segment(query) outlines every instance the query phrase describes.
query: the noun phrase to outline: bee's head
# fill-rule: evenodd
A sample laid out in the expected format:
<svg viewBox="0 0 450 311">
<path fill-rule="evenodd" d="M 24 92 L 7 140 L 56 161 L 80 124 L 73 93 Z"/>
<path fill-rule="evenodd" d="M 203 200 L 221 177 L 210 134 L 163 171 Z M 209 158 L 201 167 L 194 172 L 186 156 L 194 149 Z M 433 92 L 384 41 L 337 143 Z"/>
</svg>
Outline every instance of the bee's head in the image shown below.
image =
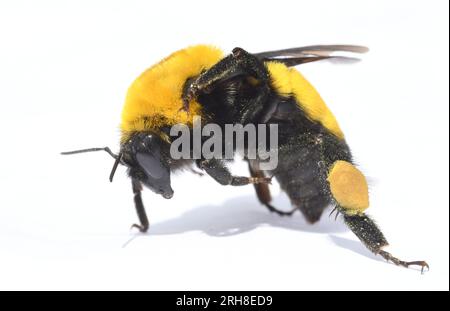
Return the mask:
<svg viewBox="0 0 450 311">
<path fill-rule="evenodd" d="M 128 173 L 130 177 L 138 180 L 148 188 L 154 192 L 162 195 L 164 198 L 169 199 L 173 196 L 173 192 L 170 181 L 170 170 L 169 159 L 167 151 L 170 146 L 157 135 L 150 133 L 140 133 L 135 135 L 122 145 L 121 151 L 124 163 L 129 167 Z"/>
</svg>

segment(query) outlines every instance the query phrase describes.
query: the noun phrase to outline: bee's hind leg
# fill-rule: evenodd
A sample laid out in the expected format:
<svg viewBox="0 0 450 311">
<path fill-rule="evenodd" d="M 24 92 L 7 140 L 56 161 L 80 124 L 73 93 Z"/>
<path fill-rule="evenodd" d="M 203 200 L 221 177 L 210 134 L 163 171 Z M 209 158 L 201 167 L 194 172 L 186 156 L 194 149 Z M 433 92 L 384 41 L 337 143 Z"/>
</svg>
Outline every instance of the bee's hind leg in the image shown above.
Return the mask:
<svg viewBox="0 0 450 311">
<path fill-rule="evenodd" d="M 346 215 L 345 210 L 340 207 L 338 207 L 344 215 L 344 222 L 370 251 L 397 265 L 402 266 L 407 268 L 411 266 L 420 266 L 422 274 L 425 268 L 429 269 L 429 265 L 424 261 L 411 261 L 409 262 L 398 259 L 388 252 L 384 251 L 382 248 L 389 245 L 383 234 L 379 229 L 373 220 L 364 214 L 356 215 Z"/>
<path fill-rule="evenodd" d="M 297 211 L 297 207 L 289 211 L 283 211 L 276 208 L 269 203 L 273 200 L 272 199 L 270 191 L 268 184 L 262 183 L 258 183 L 254 185 L 255 189 L 258 199 L 260 203 L 267 207 L 268 210 L 277 214 L 280 216 L 292 216 L 295 211 Z M 260 178 L 265 177 L 264 172 L 256 169 L 252 165 L 249 161 L 249 165 L 250 175 L 253 177 Z"/>
</svg>

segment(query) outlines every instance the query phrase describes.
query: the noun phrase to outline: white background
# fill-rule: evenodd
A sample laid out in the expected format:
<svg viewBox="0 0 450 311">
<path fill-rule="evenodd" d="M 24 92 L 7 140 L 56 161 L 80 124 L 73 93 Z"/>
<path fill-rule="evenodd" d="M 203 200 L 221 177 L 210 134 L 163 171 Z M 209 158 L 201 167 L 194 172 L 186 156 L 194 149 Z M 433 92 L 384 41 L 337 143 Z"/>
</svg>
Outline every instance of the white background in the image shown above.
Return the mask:
<svg viewBox="0 0 450 311">
<path fill-rule="evenodd" d="M 0 1 L 0 131 L 1 135 L 0 204 L 0 289 L 126 289 L 233 290 L 394 289 L 449 289 L 449 187 L 448 1 L 221 1 L 53 1 Z M 207 177 L 198 177 L 187 173 L 173 178 L 174 198 L 166 201 L 146 190 L 144 197 L 152 226 L 147 235 L 136 234 L 128 228 L 136 220 L 130 184 L 121 167 L 111 185 L 107 179 L 113 160 L 103 153 L 63 157 L 59 151 L 106 145 L 118 150 L 120 113 L 127 87 L 141 71 L 173 51 L 196 43 L 211 43 L 229 51 L 237 45 L 254 52 L 314 44 L 363 44 L 372 48 L 362 62 L 349 67 L 317 62 L 299 68 L 318 89 L 340 122 L 357 161 L 370 180 L 371 200 L 370 214 L 376 219 L 391 243 L 390 251 L 406 260 L 427 260 L 432 269 L 426 274 L 388 264 L 371 254 L 341 222 L 328 218 L 328 211 L 317 225 L 307 225 L 299 213 L 292 218 L 281 218 L 268 212 L 257 201 L 251 186 L 238 188 L 222 187 Z M 284 196 L 276 195 L 276 205 L 288 209 L 290 203 Z M 232 168 L 236 173 L 247 174 L 245 166 L 239 162 Z"/>
</svg>

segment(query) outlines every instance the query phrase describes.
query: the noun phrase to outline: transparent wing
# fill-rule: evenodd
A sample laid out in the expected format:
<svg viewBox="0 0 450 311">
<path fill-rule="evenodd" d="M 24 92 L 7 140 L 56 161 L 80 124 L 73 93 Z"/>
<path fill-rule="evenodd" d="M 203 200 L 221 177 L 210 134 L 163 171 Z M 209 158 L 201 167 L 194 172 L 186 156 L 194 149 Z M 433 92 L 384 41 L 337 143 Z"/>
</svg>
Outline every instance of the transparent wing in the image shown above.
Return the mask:
<svg viewBox="0 0 450 311">
<path fill-rule="evenodd" d="M 294 48 L 258 53 L 253 54 L 262 61 L 276 61 L 281 62 L 289 66 L 295 66 L 301 64 L 323 60 L 328 60 L 342 63 L 351 63 L 361 60 L 353 54 L 361 54 L 369 51 L 368 47 L 355 45 L 312 45 L 314 46 L 309 46 Z"/>
</svg>

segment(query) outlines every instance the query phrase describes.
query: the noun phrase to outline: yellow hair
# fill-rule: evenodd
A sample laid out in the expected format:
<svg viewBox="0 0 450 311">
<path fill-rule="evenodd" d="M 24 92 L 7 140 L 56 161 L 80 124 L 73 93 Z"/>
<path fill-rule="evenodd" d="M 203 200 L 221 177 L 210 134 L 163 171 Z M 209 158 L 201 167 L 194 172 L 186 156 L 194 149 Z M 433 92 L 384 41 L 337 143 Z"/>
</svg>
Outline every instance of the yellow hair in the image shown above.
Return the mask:
<svg viewBox="0 0 450 311">
<path fill-rule="evenodd" d="M 187 79 L 197 76 L 203 71 L 209 69 L 221 59 L 223 58 L 223 52 L 215 47 L 203 45 L 197 45 L 176 52 L 161 61 L 145 71 L 132 83 L 128 90 L 124 107 L 122 113 L 121 127 L 122 135 L 122 140 L 127 138 L 130 133 L 138 131 L 145 131 L 157 129 L 164 125 L 172 125 L 180 123 L 187 124 L 192 124 L 192 120 L 195 115 L 201 115 L 201 105 L 195 101 L 190 103 L 190 109 L 189 113 L 179 110 L 183 107 L 182 96 L 183 88 Z"/>
<path fill-rule="evenodd" d="M 336 201 L 345 209 L 348 214 L 355 214 L 362 213 L 369 205 L 368 186 L 364 176 L 355 166 L 348 162 L 344 161 L 336 161 L 333 165 L 328 175 L 328 180 L 331 192 Z"/>
<path fill-rule="evenodd" d="M 339 138 L 343 139 L 344 135 L 339 126 L 333 114 L 328 108 L 319 94 L 311 84 L 294 68 L 290 68 L 280 62 L 265 62 L 272 81 L 272 85 L 279 94 L 286 96 L 294 96 L 299 105 L 310 119 L 318 122 L 321 124 L 333 134 Z"/>
</svg>

